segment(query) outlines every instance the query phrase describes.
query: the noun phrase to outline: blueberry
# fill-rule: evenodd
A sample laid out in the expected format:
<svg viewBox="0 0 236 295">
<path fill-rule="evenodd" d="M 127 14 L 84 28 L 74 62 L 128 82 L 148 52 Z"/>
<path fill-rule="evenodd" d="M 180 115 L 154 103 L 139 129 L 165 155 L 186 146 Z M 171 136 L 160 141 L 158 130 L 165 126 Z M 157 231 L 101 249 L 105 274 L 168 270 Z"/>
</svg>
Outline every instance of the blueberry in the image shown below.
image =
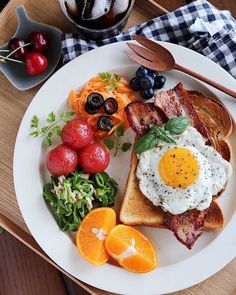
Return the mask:
<svg viewBox="0 0 236 295">
<path fill-rule="evenodd" d="M 153 87 L 154 85 L 154 79 L 152 77 L 148 76 L 142 76 L 140 79 L 140 85 L 142 89 L 148 89 Z"/>
<path fill-rule="evenodd" d="M 161 75 L 159 76 L 157 76 L 154 83 L 154 89 L 160 89 L 164 86 L 166 81 L 166 77 Z"/>
<path fill-rule="evenodd" d="M 148 88 L 150 89 L 142 89 L 140 93 L 142 98 L 144 98 L 146 100 L 151 99 L 153 97 L 154 93 L 154 92 L 153 88 Z"/>
<path fill-rule="evenodd" d="M 153 71 L 154 72 L 150 72 L 148 75 L 151 77 L 155 80 L 158 76 L 158 72 Z"/>
<path fill-rule="evenodd" d="M 156 73 L 156 71 L 148 68 L 145 69 L 147 69 L 149 74 Z"/>
<path fill-rule="evenodd" d="M 135 77 L 130 80 L 130 85 L 131 89 L 135 90 L 136 91 L 140 90 L 141 89 L 139 79 Z"/>
<path fill-rule="evenodd" d="M 144 76 L 148 74 L 148 70 L 143 66 L 141 66 L 141 68 L 140 66 L 136 72 L 136 77 L 138 78 L 142 78 L 140 77 Z"/>
</svg>

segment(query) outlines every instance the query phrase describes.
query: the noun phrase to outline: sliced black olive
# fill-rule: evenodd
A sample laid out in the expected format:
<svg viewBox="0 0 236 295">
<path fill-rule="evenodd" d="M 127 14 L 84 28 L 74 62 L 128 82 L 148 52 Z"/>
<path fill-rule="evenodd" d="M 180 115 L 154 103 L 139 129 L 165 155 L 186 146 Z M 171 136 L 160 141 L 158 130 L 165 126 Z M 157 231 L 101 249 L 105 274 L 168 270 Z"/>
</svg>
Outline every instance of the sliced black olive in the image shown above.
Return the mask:
<svg viewBox="0 0 236 295">
<path fill-rule="evenodd" d="M 111 130 L 112 126 L 113 128 L 113 123 L 112 119 L 108 116 L 100 116 L 97 123 L 98 128 L 103 131 L 107 131 Z"/>
<path fill-rule="evenodd" d="M 96 92 L 93 92 L 89 94 L 87 98 L 87 103 L 90 109 L 98 109 L 102 106 L 104 102 L 104 98 L 103 97 L 100 93 Z"/>
<path fill-rule="evenodd" d="M 93 108 L 92 109 L 88 103 L 87 101 L 85 104 L 85 111 L 90 114 L 96 114 L 99 110 L 100 109 Z"/>
<path fill-rule="evenodd" d="M 118 104 L 115 98 L 111 97 L 110 97 L 106 99 L 103 106 L 104 108 L 105 113 L 109 114 L 110 115 L 114 114 L 118 109 Z"/>
</svg>

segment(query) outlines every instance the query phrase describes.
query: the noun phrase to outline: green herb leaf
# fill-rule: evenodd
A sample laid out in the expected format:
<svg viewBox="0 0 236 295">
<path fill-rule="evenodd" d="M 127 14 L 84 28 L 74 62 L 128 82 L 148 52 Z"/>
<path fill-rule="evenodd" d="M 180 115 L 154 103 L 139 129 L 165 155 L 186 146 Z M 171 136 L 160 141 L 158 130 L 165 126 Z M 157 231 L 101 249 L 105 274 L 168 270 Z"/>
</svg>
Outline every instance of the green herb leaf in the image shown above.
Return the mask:
<svg viewBox="0 0 236 295">
<path fill-rule="evenodd" d="M 31 132 L 30 135 L 34 137 L 38 137 L 39 133 L 40 132 L 36 130 L 36 131 Z"/>
<path fill-rule="evenodd" d="M 0 234 L 1 234 L 5 231 L 4 228 L 0 227 Z"/>
<path fill-rule="evenodd" d="M 40 135 L 43 136 L 47 130 L 48 128 L 48 126 L 43 126 L 45 127 L 42 127 L 40 131 Z"/>
<path fill-rule="evenodd" d="M 176 142 L 168 130 L 165 130 L 161 128 L 160 127 L 159 132 L 157 136 L 159 137 L 159 139 L 167 143 L 176 144 Z"/>
<path fill-rule="evenodd" d="M 46 144 L 47 143 L 50 147 L 52 144 L 52 138 L 55 136 L 60 136 L 61 134 L 61 127 L 56 124 L 62 121 L 63 122 L 68 122 L 68 118 L 74 115 L 75 113 L 71 111 L 66 111 L 68 112 L 61 112 L 57 115 L 53 112 L 49 113 L 49 114 L 46 119 L 46 123 L 43 127 L 39 128 L 39 120 L 38 116 L 34 115 L 31 120 L 30 127 L 34 130 L 29 134 L 34 138 L 39 136 L 41 137 L 45 137 Z"/>
<path fill-rule="evenodd" d="M 46 120 L 46 122 L 50 123 L 54 123 L 56 119 L 56 116 L 54 112 L 51 112 L 48 116 Z"/>
<path fill-rule="evenodd" d="M 169 131 L 170 133 L 178 135 L 179 134 L 183 133 L 186 129 L 189 123 L 189 119 L 188 118 L 184 116 L 179 116 L 181 117 L 175 117 L 171 119 L 165 124 L 164 129 Z"/>
<path fill-rule="evenodd" d="M 61 134 L 61 127 L 57 125 L 55 125 L 55 126 L 51 128 L 51 132 L 55 135 L 60 136 Z"/>
<path fill-rule="evenodd" d="M 126 152 L 131 148 L 132 144 L 133 143 L 125 142 L 127 143 L 123 143 L 122 147 L 121 145 L 121 150 L 124 152 Z"/>
<path fill-rule="evenodd" d="M 175 135 L 183 133 L 186 129 L 188 125 L 188 118 L 186 117 L 176 117 L 171 119 L 164 125 L 164 129 L 163 127 L 156 126 L 154 125 L 150 126 L 150 130 L 149 133 L 143 136 L 135 142 L 134 151 L 136 153 L 141 153 L 156 146 L 159 141 L 161 140 L 167 143 L 176 144 L 176 142 L 173 136 L 173 134 Z"/>
<path fill-rule="evenodd" d="M 106 146 L 109 150 L 112 150 L 114 148 L 114 144 L 116 144 L 113 142 L 115 141 L 110 138 L 105 138 L 104 141 L 103 141 Z"/>
<path fill-rule="evenodd" d="M 101 72 L 103 73 L 99 73 L 99 77 L 102 79 L 105 84 L 107 84 L 106 89 L 111 91 L 112 90 L 117 90 L 118 88 L 118 84 L 121 78 L 121 76 L 115 73 L 112 75 L 111 73 L 107 72 Z"/>
<path fill-rule="evenodd" d="M 31 124 L 30 127 L 33 128 L 38 128 L 39 123 L 39 119 L 38 116 L 34 115 L 31 120 Z"/>
<path fill-rule="evenodd" d="M 112 76 L 111 73 L 107 72 L 101 72 L 103 73 L 99 73 L 99 77 L 106 83 L 108 83 L 111 79 Z"/>
<path fill-rule="evenodd" d="M 121 124 L 117 126 L 114 132 L 115 136 L 119 137 L 124 135 L 125 129 L 123 125 L 124 124 Z"/>
<path fill-rule="evenodd" d="M 134 145 L 134 152 L 137 154 L 139 154 L 153 148 L 158 144 L 159 140 L 159 139 L 155 134 L 151 133 L 150 133 L 148 134 L 147 134 L 138 139 Z"/>
<path fill-rule="evenodd" d="M 111 84 L 105 87 L 106 89 L 111 91 L 112 90 L 117 90 L 118 89 L 118 85 L 114 83 Z"/>
<path fill-rule="evenodd" d="M 64 117 L 67 118 L 72 116 L 76 114 L 75 113 L 74 111 L 68 111 L 64 113 Z"/>
<path fill-rule="evenodd" d="M 113 76 L 114 78 L 113 79 L 117 82 L 119 82 L 121 78 L 121 76 L 117 74 L 114 74 Z"/>
</svg>

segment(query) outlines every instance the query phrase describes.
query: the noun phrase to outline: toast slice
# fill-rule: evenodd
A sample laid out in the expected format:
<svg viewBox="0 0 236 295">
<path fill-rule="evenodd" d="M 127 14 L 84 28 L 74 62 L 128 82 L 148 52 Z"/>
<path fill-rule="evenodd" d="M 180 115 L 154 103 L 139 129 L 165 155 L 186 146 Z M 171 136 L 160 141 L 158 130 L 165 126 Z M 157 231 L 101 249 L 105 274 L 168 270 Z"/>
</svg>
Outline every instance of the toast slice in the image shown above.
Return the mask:
<svg viewBox="0 0 236 295">
<path fill-rule="evenodd" d="M 160 207 L 156 207 L 140 192 L 139 187 L 138 180 L 135 173 L 138 162 L 136 154 L 132 153 L 129 176 L 128 177 L 127 184 L 120 212 L 120 221 L 125 224 L 130 225 L 142 225 L 162 228 L 166 228 L 164 221 L 165 217 L 165 213 Z M 204 231 L 216 231 L 222 228 L 224 223 L 224 220 L 222 212 L 217 202 L 214 200 L 211 205 L 204 219 Z"/>
<path fill-rule="evenodd" d="M 164 222 L 166 213 L 159 207 L 155 207 L 141 192 L 139 189 L 138 179 L 136 177 L 136 169 L 138 162 L 136 155 L 132 153 L 129 176 L 128 177 L 127 184 L 120 212 L 120 219 L 124 224 L 131 225 L 143 225 L 163 228 L 167 228 Z M 207 97 L 196 91 L 188 91 L 189 96 L 196 112 L 207 130 L 208 135 L 215 148 L 226 160 L 230 161 L 230 147 L 225 139 L 232 133 L 232 122 L 231 117 L 225 107 L 219 102 L 214 99 Z M 214 198 L 209 209 L 208 209 L 204 219 L 204 231 L 216 231 L 222 228 L 224 224 L 223 214 L 216 200 Z"/>
</svg>

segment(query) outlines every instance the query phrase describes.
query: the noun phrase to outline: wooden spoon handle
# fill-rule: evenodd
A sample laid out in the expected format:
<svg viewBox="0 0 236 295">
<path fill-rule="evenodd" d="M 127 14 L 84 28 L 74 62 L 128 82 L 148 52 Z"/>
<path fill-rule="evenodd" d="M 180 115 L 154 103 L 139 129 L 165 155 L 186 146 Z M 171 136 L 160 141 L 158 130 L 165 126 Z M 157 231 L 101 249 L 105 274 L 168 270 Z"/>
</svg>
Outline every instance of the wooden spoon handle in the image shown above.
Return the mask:
<svg viewBox="0 0 236 295">
<path fill-rule="evenodd" d="M 236 92 L 231 90 L 230 89 L 219 84 L 197 73 L 182 66 L 177 64 L 175 64 L 174 69 L 178 70 L 196 78 L 210 85 L 227 94 L 235 98 L 236 98 Z"/>
</svg>

